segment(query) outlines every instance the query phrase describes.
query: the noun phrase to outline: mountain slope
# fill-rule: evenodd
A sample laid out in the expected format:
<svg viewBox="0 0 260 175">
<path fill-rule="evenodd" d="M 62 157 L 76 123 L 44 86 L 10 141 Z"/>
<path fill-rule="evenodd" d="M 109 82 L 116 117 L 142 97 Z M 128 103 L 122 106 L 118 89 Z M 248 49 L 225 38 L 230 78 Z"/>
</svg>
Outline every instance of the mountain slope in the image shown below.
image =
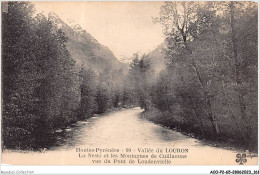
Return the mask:
<svg viewBox="0 0 260 175">
<path fill-rule="evenodd" d="M 164 50 L 165 44 L 163 43 L 161 44 L 155 49 L 149 53 L 147 55 L 146 59 L 149 60 L 152 66 L 155 71 L 156 74 L 160 73 L 160 71 L 164 70 L 166 66 L 165 63 L 165 57 L 166 55 Z"/>
<path fill-rule="evenodd" d="M 88 33 L 84 30 L 82 29 L 80 25 L 70 26 L 60 19 L 56 14 L 52 13 L 49 14 L 49 19 L 68 36 L 67 48 L 78 65 L 82 65 L 83 64 L 87 67 L 91 68 L 97 73 L 99 73 L 106 69 L 118 69 L 123 68 L 126 66 L 118 60 L 117 59 L 109 48 L 101 44 L 94 38 Z"/>
</svg>

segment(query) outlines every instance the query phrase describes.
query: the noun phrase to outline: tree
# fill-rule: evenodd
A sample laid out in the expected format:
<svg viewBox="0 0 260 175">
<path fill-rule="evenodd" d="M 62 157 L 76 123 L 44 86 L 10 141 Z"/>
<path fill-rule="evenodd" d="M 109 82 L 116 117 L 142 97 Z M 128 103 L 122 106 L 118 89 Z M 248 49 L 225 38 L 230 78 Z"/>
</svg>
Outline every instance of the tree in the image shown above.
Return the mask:
<svg viewBox="0 0 260 175">
<path fill-rule="evenodd" d="M 97 86 L 96 77 L 95 73 L 91 69 L 87 70 L 82 66 L 80 73 L 81 82 L 82 82 L 80 87 L 81 91 L 81 106 L 80 110 L 81 114 L 80 113 L 80 118 L 88 118 L 94 114 L 94 111 L 95 113 L 97 109 L 96 98 L 97 89 L 96 91 Z"/>
<path fill-rule="evenodd" d="M 40 14 L 33 18 L 33 5 L 27 2 L 8 2 L 8 12 L 3 12 L 3 81 L 4 85 L 3 94 L 3 104 L 4 108 L 3 119 L 3 123 L 4 131 L 3 135 L 4 145 L 8 147 L 23 149 L 45 147 L 51 142 L 50 135 L 57 128 L 66 126 L 69 123 L 76 120 L 75 115 L 75 111 L 78 107 L 79 101 L 79 95 L 78 74 L 74 62 L 65 46 L 67 39 L 65 35 L 52 21 Z"/>
<path fill-rule="evenodd" d="M 32 17 L 34 10 L 32 5 L 27 2 L 8 2 L 8 12 L 2 12 L 3 19 L 2 21 L 3 33 L 2 47 L 3 83 L 3 128 L 4 126 L 3 138 L 5 146 L 24 148 L 30 145 L 26 144 L 22 144 L 28 141 L 33 142 L 35 139 L 30 137 L 35 128 L 37 127 L 34 122 L 37 117 L 36 115 L 38 111 L 38 98 L 33 90 L 39 86 L 38 80 L 41 79 L 41 75 L 39 75 L 34 71 L 38 68 L 35 60 L 35 56 L 34 52 L 36 48 L 34 42 L 37 37 L 35 33 L 35 29 L 33 28 L 35 21 Z"/>
<path fill-rule="evenodd" d="M 153 94 L 153 102 L 158 109 L 161 106 L 168 106 L 167 109 L 159 109 L 163 111 L 171 111 L 172 115 L 174 107 L 180 106 L 179 116 L 183 117 L 185 122 L 182 124 L 195 130 L 185 129 L 198 134 L 197 127 L 205 137 L 213 139 L 217 138 L 222 140 L 229 139 L 244 146 L 256 139 L 256 128 L 257 115 L 256 111 L 257 107 L 256 98 L 253 97 L 257 92 L 256 82 L 257 78 L 257 39 L 256 35 L 257 31 L 257 8 L 256 3 L 250 2 L 205 2 L 201 3 L 189 2 L 167 2 L 161 7 L 160 17 L 154 20 L 163 25 L 164 29 L 166 48 L 167 72 L 158 79 Z M 157 105 L 164 100 L 156 100 L 164 94 L 172 94 L 170 105 L 166 102 L 161 105 Z M 164 89 L 164 93 L 157 96 L 156 89 Z M 191 124 L 196 121 L 197 126 Z M 175 116 L 170 118 L 175 121 Z M 163 98 L 168 99 L 170 95 Z"/>
<path fill-rule="evenodd" d="M 205 108 L 208 118 L 211 122 L 213 131 L 215 136 L 219 134 L 219 130 L 217 120 L 216 122 L 216 117 L 213 112 L 211 98 L 208 91 L 207 87 L 207 83 L 203 78 L 199 69 L 191 45 L 198 37 L 212 22 L 212 18 L 214 18 L 214 9 L 211 3 L 206 3 L 203 9 L 200 4 L 195 4 L 192 2 L 166 2 L 166 5 L 162 6 L 160 18 L 156 20 L 164 26 L 166 38 L 168 45 L 169 53 L 171 58 L 182 57 L 188 57 L 188 60 L 186 60 L 185 64 L 190 64 L 195 74 L 205 99 Z M 171 63 L 175 63 L 172 60 Z"/>
</svg>

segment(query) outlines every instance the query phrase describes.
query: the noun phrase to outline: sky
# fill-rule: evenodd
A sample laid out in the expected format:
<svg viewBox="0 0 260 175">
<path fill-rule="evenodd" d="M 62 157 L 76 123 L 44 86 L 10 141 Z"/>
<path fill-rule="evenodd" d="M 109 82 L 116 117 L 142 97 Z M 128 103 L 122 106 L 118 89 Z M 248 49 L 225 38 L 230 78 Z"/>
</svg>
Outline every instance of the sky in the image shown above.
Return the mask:
<svg viewBox="0 0 260 175">
<path fill-rule="evenodd" d="M 142 54 L 151 51 L 164 41 L 161 25 L 153 23 L 152 17 L 158 17 L 161 5 L 163 5 L 163 2 L 138 2 L 134 1 L 130 2 L 124 1 L 126 2 L 88 2 L 80 1 L 76 2 L 46 1 L 37 1 L 39 2 L 34 2 L 37 12 L 42 12 L 47 15 L 49 12 L 53 12 L 62 18 L 65 22 L 69 22 L 73 24 L 78 24 L 102 44 L 108 47 L 120 61 L 128 62 L 131 57 L 134 53 L 138 53 Z"/>
</svg>

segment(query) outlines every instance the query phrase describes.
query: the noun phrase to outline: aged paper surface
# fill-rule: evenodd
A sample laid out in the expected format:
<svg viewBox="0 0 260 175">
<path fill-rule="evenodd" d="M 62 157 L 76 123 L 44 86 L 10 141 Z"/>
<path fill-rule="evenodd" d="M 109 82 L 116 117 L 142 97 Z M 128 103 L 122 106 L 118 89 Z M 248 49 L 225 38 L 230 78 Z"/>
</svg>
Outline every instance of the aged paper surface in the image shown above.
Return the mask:
<svg viewBox="0 0 260 175">
<path fill-rule="evenodd" d="M 51 2 L 7 2 L 2 2 L 2 157 L 2 163 L 14 165 L 258 165 L 257 84 L 257 19 L 258 5 L 253 2 L 155 2 Z"/>
</svg>

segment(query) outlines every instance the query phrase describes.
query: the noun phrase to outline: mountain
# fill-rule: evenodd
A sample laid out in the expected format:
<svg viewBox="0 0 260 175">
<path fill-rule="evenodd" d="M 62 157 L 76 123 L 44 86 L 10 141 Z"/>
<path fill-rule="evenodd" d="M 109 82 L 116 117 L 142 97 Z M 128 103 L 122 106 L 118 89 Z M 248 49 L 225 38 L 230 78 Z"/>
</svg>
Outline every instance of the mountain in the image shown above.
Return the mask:
<svg viewBox="0 0 260 175">
<path fill-rule="evenodd" d="M 80 25 L 70 26 L 67 24 L 60 18 L 55 14 L 54 13 L 50 13 L 49 15 L 49 19 L 60 29 L 67 35 L 68 39 L 66 46 L 73 58 L 79 66 L 83 64 L 87 67 L 91 68 L 97 73 L 99 73 L 106 69 L 121 69 L 121 68 L 125 69 L 126 65 L 125 65 L 117 59 L 109 48 L 101 44 L 92 36 L 84 30 L 82 29 Z"/>
<path fill-rule="evenodd" d="M 146 59 L 150 61 L 151 65 L 155 71 L 155 74 L 158 74 L 159 73 L 166 68 L 165 62 L 165 58 L 166 54 L 164 50 L 165 46 L 165 44 L 163 43 L 159 45 L 159 46 L 149 53 L 147 55 Z"/>
</svg>

